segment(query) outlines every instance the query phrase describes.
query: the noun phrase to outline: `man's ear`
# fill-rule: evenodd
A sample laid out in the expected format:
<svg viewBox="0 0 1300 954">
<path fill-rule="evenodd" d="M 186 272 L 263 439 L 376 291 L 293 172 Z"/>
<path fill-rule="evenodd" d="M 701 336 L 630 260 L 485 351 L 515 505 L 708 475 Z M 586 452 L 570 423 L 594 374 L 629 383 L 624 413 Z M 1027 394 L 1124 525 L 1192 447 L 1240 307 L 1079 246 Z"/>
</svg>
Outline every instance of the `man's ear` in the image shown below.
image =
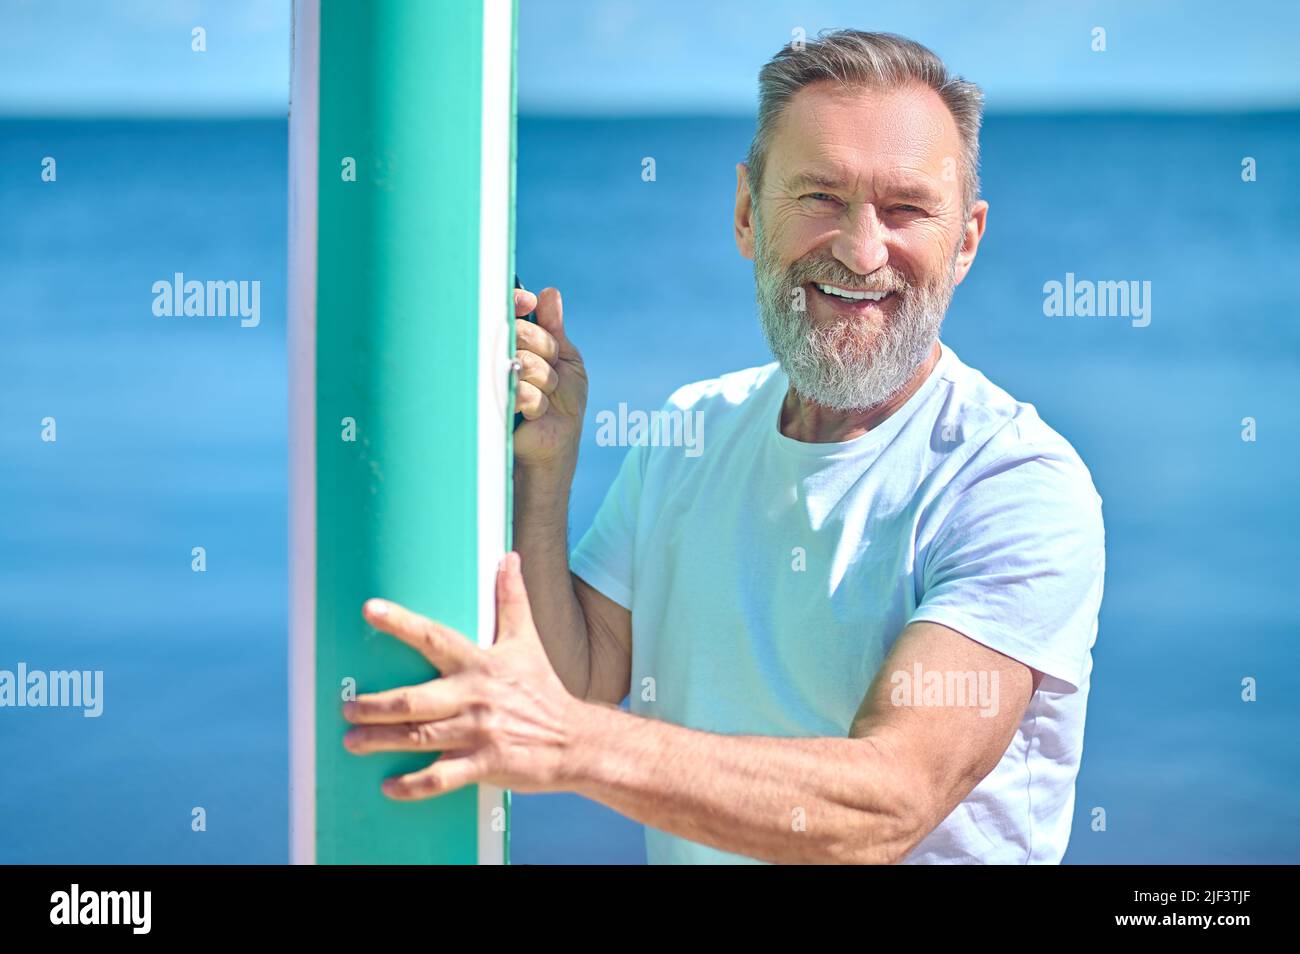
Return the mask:
<svg viewBox="0 0 1300 954">
<path fill-rule="evenodd" d="M 974 203 L 970 215 L 965 224 L 962 235 L 962 244 L 957 256 L 954 272 L 954 286 L 961 283 L 970 269 L 976 256 L 977 250 L 985 229 L 989 205 L 987 201 L 981 199 Z"/>
<path fill-rule="evenodd" d="M 753 232 L 753 213 L 747 166 L 743 162 L 737 164 L 737 187 L 734 224 L 736 244 L 742 257 L 753 260 L 755 251 Z"/>
</svg>

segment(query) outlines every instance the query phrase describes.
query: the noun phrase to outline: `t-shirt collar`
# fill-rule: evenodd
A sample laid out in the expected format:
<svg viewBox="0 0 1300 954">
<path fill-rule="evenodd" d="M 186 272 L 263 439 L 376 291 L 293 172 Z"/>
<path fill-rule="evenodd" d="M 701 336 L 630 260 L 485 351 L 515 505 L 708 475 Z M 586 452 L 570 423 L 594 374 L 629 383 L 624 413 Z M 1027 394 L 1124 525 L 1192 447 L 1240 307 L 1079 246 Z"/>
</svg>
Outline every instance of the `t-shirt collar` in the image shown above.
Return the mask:
<svg viewBox="0 0 1300 954">
<path fill-rule="evenodd" d="M 908 400 L 888 417 L 866 433 L 850 440 L 838 442 L 802 442 L 789 437 L 780 432 L 781 409 L 789 387 L 789 378 L 779 366 L 769 380 L 770 391 L 763 414 L 767 430 L 775 444 L 785 452 L 799 457 L 815 459 L 830 459 L 872 452 L 881 448 L 897 434 L 943 376 L 953 356 L 952 350 L 940 341 L 940 356 L 930 373 Z"/>
</svg>

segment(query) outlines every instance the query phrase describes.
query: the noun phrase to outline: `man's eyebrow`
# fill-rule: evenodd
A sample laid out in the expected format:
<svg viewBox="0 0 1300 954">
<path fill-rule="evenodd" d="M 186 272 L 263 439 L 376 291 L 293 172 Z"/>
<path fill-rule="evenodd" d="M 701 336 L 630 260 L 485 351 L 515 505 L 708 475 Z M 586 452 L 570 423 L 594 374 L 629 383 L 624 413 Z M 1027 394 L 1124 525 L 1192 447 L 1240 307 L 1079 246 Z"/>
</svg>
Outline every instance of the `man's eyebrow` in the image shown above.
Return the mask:
<svg viewBox="0 0 1300 954">
<path fill-rule="evenodd" d="M 827 189 L 842 189 L 846 187 L 846 180 L 836 175 L 828 175 L 813 171 L 803 171 L 792 176 L 788 181 L 791 188 L 807 187 L 808 186 Z"/>
<path fill-rule="evenodd" d="M 909 181 L 893 184 L 885 184 L 881 191 L 891 200 L 909 203 L 930 204 L 939 202 L 942 197 L 926 183 Z M 808 170 L 794 174 L 787 182 L 792 190 L 809 187 L 818 189 L 843 190 L 847 188 L 847 181 L 837 175 Z"/>
<path fill-rule="evenodd" d="M 901 183 L 895 186 L 886 186 L 885 191 L 889 198 L 898 201 L 923 205 L 933 204 L 941 201 L 941 197 L 929 186 L 919 183 Z"/>
</svg>

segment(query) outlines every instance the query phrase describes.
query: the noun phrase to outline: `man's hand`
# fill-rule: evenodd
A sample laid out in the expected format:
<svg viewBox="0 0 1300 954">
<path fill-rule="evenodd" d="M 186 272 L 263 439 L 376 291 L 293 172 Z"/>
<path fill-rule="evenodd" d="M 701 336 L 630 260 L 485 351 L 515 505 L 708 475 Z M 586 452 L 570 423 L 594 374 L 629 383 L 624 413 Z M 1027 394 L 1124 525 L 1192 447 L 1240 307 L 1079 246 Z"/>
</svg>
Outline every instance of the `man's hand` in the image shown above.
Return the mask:
<svg viewBox="0 0 1300 954">
<path fill-rule="evenodd" d="M 561 294 L 556 288 L 545 288 L 538 297 L 522 289 L 515 290 L 517 358 L 522 365 L 516 390 L 516 410 L 526 418 L 514 434 L 515 461 L 524 468 L 543 469 L 556 468 L 559 473 L 570 475 L 575 465 L 588 391 L 587 376 L 581 355 L 565 335 Z M 537 325 L 523 318 L 536 308 Z"/>
<path fill-rule="evenodd" d="M 566 777 L 572 743 L 585 705 L 566 690 L 552 668 L 535 629 L 517 554 L 509 553 L 503 561 L 497 577 L 497 631 L 493 647 L 483 650 L 459 633 L 393 603 L 373 599 L 364 604 L 363 616 L 372 627 L 395 636 L 420 652 L 443 673 L 441 677 L 419 685 L 362 695 L 344 706 L 344 717 L 357 725 L 344 735 L 344 747 L 357 755 L 392 750 L 444 753 L 426 769 L 384 781 L 383 793 L 399 800 L 421 799 L 480 782 L 524 792 L 553 791 Z"/>
</svg>

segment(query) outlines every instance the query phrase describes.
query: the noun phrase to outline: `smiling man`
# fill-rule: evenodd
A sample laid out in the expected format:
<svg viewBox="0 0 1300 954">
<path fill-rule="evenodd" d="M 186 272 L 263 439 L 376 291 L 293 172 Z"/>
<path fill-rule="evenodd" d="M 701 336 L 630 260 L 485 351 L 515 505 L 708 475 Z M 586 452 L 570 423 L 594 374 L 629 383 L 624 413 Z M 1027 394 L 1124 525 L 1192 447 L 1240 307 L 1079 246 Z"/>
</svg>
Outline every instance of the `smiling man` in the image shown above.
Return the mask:
<svg viewBox="0 0 1300 954">
<path fill-rule="evenodd" d="M 423 650 L 445 676 L 424 685 L 364 696 L 348 707 L 350 750 L 413 749 L 445 753 L 428 768 L 385 785 L 394 798 L 425 798 L 479 780 L 527 791 L 574 790 L 646 824 L 650 862 L 1058 863 L 1069 841 L 1105 558 L 1101 504 L 1087 469 L 1066 440 L 938 340 L 952 292 L 973 266 L 989 206 L 977 197 L 981 94 L 914 41 L 845 30 L 782 51 L 761 71 L 758 131 L 738 176 L 734 234 L 741 254 L 754 260 L 759 318 L 776 361 L 678 389 L 664 410 L 699 413 L 708 438 L 697 458 L 671 447 L 633 446 L 590 529 L 570 555 L 566 534 L 568 499 L 586 402 L 586 369 L 564 329 L 559 292 L 517 293 L 518 314 L 537 308 L 539 324 L 517 323 L 522 369 L 517 404 L 527 419 L 516 433 L 515 508 L 517 550 L 500 572 L 498 642 L 488 651 L 391 603 L 367 603 L 367 620 Z"/>
</svg>

